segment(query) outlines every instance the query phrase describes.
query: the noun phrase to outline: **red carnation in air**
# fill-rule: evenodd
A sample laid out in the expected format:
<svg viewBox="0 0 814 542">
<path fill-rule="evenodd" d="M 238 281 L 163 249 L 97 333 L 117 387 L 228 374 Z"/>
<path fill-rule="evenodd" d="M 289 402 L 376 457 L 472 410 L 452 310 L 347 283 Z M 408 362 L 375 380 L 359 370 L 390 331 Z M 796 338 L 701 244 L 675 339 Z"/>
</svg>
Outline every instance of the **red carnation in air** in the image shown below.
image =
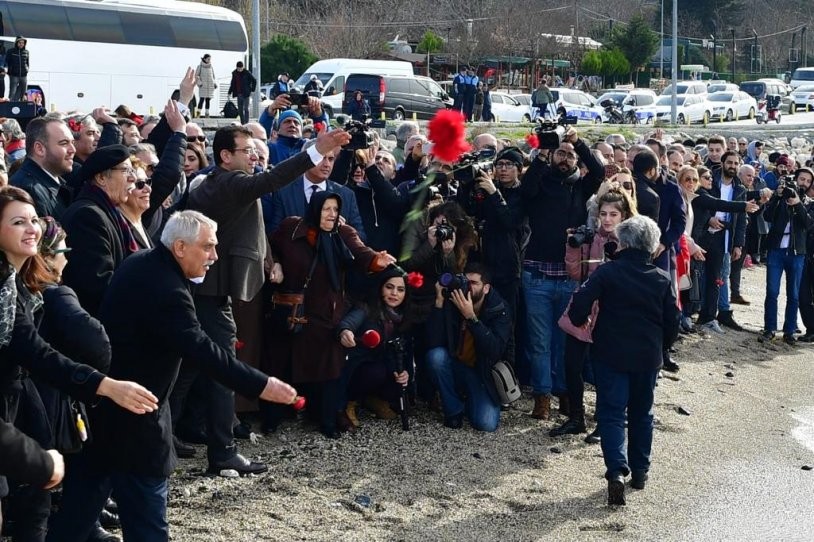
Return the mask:
<svg viewBox="0 0 814 542">
<path fill-rule="evenodd" d="M 536 134 L 530 133 L 525 138 L 525 139 L 527 143 L 531 148 L 535 149 L 539 147 L 539 142 L 538 138 Z"/>
<path fill-rule="evenodd" d="M 411 272 L 407 274 L 407 284 L 411 287 L 417 289 L 422 287 L 424 283 L 424 278 L 422 274 L 418 272 Z"/>
<path fill-rule="evenodd" d="M 471 146 L 465 141 L 465 119 L 461 112 L 453 110 L 439 110 L 428 125 L 428 139 L 433 142 L 433 155 L 443 161 L 453 163 L 457 161 L 461 155 L 470 150 Z"/>
</svg>

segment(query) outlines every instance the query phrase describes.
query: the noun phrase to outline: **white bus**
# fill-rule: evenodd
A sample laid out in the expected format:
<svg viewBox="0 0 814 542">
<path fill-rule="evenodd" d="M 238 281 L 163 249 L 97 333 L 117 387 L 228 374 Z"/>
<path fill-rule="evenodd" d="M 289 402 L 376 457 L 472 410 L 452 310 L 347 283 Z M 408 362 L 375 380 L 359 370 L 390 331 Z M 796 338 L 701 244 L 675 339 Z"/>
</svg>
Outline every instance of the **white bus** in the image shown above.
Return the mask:
<svg viewBox="0 0 814 542">
<path fill-rule="evenodd" d="M 29 87 L 40 87 L 44 95 L 46 108 L 64 111 L 79 110 L 88 112 L 102 105 L 112 108 L 125 103 L 135 112 L 142 114 L 161 111 L 168 98 L 177 87 L 187 67 L 197 67 L 204 53 L 209 53 L 218 82 L 218 93 L 210 110 L 219 111 L 237 61 L 246 61 L 248 44 L 244 21 L 239 14 L 227 9 L 199 3 L 170 0 L 0 0 L 0 39 L 6 50 L 14 46 L 15 35 L 25 36 L 30 56 Z"/>
</svg>

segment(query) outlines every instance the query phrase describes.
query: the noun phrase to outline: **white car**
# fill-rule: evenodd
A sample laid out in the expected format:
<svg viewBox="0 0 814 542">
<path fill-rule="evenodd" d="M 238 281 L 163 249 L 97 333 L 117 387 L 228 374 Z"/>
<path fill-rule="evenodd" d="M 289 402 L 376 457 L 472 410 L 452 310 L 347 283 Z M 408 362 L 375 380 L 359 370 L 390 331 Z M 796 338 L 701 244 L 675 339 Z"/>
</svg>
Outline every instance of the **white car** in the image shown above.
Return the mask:
<svg viewBox="0 0 814 542">
<path fill-rule="evenodd" d="M 806 84 L 797 87 L 792 94 L 796 107 L 802 107 L 807 111 L 814 110 L 814 84 Z"/>
<path fill-rule="evenodd" d="M 492 107 L 491 111 L 494 117 L 501 122 L 530 122 L 531 118 L 528 106 L 525 106 L 508 94 L 500 92 L 490 92 Z"/>
<path fill-rule="evenodd" d="M 556 103 L 551 106 L 552 110 L 556 110 L 561 107 L 565 109 L 568 116 L 576 117 L 578 121 L 598 124 L 602 123 L 603 108 L 597 104 L 594 98 L 579 90 L 560 87 L 550 89 Z M 536 119 L 540 110 L 536 108 L 532 108 L 532 118 Z"/>
<path fill-rule="evenodd" d="M 742 117 L 746 117 L 753 119 L 757 110 L 757 103 L 755 99 L 745 92 L 741 91 L 735 92 L 718 92 L 707 95 L 706 99 L 711 108 L 710 113 L 713 120 L 717 120 L 723 118 L 727 121 L 737 120 Z"/>
<path fill-rule="evenodd" d="M 729 83 L 710 83 L 707 87 L 708 93 L 711 94 L 717 92 L 724 92 L 722 91 L 731 92 L 735 92 L 740 90 L 738 85 Z"/>
<path fill-rule="evenodd" d="M 684 124 L 695 122 L 709 121 L 711 113 L 708 102 L 700 95 L 693 94 L 691 95 L 676 95 L 677 107 L 677 123 Z M 671 105 L 672 95 L 660 96 L 654 107 L 656 115 L 656 120 L 667 123 L 671 122 Z"/>
</svg>

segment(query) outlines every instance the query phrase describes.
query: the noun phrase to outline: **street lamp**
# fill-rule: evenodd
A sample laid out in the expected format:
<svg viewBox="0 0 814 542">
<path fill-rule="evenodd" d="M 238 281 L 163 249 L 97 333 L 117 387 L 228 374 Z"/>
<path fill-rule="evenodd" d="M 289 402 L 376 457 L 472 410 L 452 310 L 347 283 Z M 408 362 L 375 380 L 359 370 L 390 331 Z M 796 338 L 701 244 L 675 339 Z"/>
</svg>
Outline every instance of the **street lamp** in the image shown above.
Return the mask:
<svg viewBox="0 0 814 542">
<path fill-rule="evenodd" d="M 732 39 L 732 60 L 731 64 L 732 70 L 732 83 L 735 83 L 736 67 L 736 49 L 735 32 L 735 28 L 730 28 Z"/>
</svg>

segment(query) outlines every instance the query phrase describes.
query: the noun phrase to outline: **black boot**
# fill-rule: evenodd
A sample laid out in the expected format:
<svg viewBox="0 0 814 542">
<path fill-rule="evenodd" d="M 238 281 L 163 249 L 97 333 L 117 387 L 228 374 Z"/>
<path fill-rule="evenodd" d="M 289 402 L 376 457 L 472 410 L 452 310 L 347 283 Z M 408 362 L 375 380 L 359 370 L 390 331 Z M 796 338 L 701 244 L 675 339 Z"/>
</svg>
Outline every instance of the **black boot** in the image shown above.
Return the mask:
<svg viewBox="0 0 814 542">
<path fill-rule="evenodd" d="M 553 429 L 549 432 L 549 436 L 554 437 L 570 434 L 577 434 L 586 433 L 587 429 L 585 424 L 584 417 L 578 416 L 579 417 L 570 418 L 563 424 Z"/>
</svg>

